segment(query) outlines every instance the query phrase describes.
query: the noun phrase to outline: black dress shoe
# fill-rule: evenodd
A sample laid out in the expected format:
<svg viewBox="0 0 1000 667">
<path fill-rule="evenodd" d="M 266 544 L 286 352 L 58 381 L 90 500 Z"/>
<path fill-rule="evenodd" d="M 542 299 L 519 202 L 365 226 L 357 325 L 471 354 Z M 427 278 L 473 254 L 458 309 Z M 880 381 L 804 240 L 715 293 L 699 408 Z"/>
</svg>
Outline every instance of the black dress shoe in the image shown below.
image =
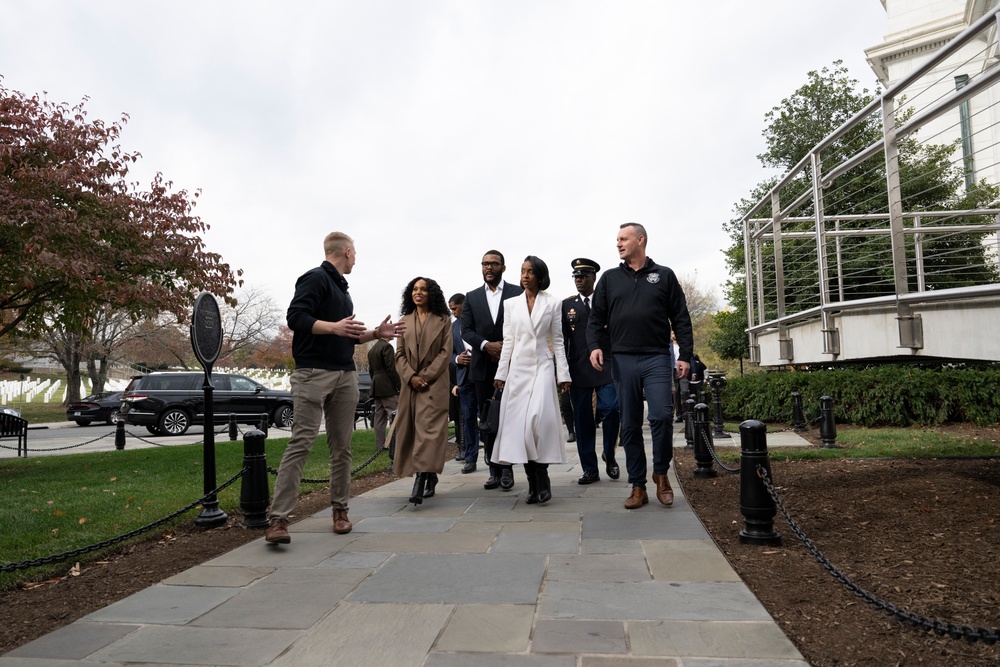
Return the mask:
<svg viewBox="0 0 1000 667">
<path fill-rule="evenodd" d="M 489 490 L 495 489 L 499 487 L 500 483 L 500 479 L 496 475 L 492 474 L 484 484 L 484 489 Z"/>
<path fill-rule="evenodd" d="M 619 479 L 620 475 L 620 469 L 615 459 L 613 457 L 610 461 L 606 459 L 605 455 L 602 454 L 602 459 L 606 464 L 606 472 L 609 478 L 613 480 Z"/>
<path fill-rule="evenodd" d="M 506 491 L 512 489 L 514 485 L 514 481 L 511 467 L 507 466 L 502 468 L 499 483 L 501 490 Z"/>
<path fill-rule="evenodd" d="M 466 462 L 461 471 L 463 474 L 467 474 L 476 471 L 478 465 L 474 462 Z"/>
<path fill-rule="evenodd" d="M 578 480 L 578 484 L 583 485 L 591 484 L 600 480 L 599 473 L 595 472 L 585 472 Z"/>
<path fill-rule="evenodd" d="M 464 452 L 460 451 L 455 455 L 454 461 L 464 461 L 465 455 L 464 457 Z"/>
<path fill-rule="evenodd" d="M 576 437 L 575 433 L 569 433 L 567 438 L 567 442 L 570 443 L 576 442 Z"/>
</svg>

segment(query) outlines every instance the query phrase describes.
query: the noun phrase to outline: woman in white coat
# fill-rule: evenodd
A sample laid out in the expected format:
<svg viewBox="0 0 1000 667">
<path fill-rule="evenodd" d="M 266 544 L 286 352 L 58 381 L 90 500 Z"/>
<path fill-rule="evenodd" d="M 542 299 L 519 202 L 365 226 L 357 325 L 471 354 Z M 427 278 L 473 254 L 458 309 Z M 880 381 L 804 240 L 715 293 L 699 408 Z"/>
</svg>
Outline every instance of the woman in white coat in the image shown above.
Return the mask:
<svg viewBox="0 0 1000 667">
<path fill-rule="evenodd" d="M 550 284 L 548 267 L 539 257 L 527 256 L 521 267 L 523 294 L 504 301 L 503 345 L 494 386 L 502 391 L 499 425 L 493 452 L 494 463 L 506 464 L 523 463 L 529 485 L 528 504 L 544 503 L 552 497 L 547 470 L 548 464 L 567 462 L 557 391 L 569 391 L 570 375 L 564 348 L 561 321 L 561 300 L 544 291 Z"/>
</svg>

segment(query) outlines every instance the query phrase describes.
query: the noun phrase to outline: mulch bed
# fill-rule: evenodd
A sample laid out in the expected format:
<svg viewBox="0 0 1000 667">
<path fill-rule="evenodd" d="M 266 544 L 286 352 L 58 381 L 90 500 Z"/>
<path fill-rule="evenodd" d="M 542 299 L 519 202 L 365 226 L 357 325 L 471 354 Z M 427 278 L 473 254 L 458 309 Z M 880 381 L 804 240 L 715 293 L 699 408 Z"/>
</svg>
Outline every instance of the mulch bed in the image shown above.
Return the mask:
<svg viewBox="0 0 1000 667">
<path fill-rule="evenodd" d="M 778 451 L 771 452 L 772 477 L 780 500 L 804 533 L 833 565 L 863 589 L 900 608 L 932 619 L 987 628 L 1000 628 L 1000 531 L 1000 461 L 991 459 L 842 460 L 818 462 L 785 462 Z M 1000 664 L 1000 644 L 970 643 L 906 625 L 862 600 L 833 578 L 804 547 L 779 513 L 773 525 L 783 539 L 780 546 L 741 545 L 737 534 L 745 527 L 739 505 L 740 476 L 723 473 L 712 479 L 694 477 L 695 462 L 690 451 L 677 452 L 677 476 L 690 503 L 736 571 L 775 618 L 812 666 L 884 665 L 971 666 Z"/>
</svg>

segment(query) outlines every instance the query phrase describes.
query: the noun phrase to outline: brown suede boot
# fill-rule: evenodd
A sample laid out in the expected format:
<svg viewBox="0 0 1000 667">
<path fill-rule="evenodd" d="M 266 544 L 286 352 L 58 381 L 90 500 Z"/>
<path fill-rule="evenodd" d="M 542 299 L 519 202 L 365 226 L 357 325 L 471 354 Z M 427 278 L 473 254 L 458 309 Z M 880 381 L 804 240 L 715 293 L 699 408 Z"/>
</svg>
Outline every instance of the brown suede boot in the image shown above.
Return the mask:
<svg viewBox="0 0 1000 667">
<path fill-rule="evenodd" d="M 656 494 L 657 499 L 665 506 L 671 506 L 674 500 L 674 494 L 670 485 L 666 474 L 662 474 L 662 475 L 654 473 L 652 478 L 657 487 Z"/>
<path fill-rule="evenodd" d="M 288 520 L 283 518 L 272 518 L 265 534 L 265 541 L 269 543 L 280 544 L 286 544 L 290 543 L 290 536 L 287 529 L 288 525 Z"/>
<path fill-rule="evenodd" d="M 636 509 L 648 503 L 648 496 L 646 491 L 641 487 L 635 486 L 632 490 L 630 497 L 625 501 L 624 506 L 627 509 Z"/>
</svg>

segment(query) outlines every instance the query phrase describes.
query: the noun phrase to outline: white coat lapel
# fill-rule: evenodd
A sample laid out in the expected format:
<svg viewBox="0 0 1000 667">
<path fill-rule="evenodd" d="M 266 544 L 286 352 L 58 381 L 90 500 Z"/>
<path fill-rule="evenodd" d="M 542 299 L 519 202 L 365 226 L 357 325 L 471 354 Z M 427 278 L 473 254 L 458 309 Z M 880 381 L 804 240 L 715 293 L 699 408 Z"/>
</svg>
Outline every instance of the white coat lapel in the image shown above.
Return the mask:
<svg viewBox="0 0 1000 667">
<path fill-rule="evenodd" d="M 536 338 L 540 335 L 544 335 L 547 330 L 547 310 L 547 294 L 540 291 L 537 295 L 530 317 L 532 326 L 533 333 Z"/>
</svg>

